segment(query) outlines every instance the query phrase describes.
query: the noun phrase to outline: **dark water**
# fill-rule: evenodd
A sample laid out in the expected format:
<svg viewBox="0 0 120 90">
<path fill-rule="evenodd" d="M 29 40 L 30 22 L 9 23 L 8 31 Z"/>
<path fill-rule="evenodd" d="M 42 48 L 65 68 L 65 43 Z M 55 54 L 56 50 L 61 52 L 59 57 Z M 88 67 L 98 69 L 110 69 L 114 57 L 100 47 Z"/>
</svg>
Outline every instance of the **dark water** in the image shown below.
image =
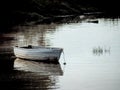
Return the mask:
<svg viewBox="0 0 120 90">
<path fill-rule="evenodd" d="M 75 23 L 71 23 L 57 24 L 53 23 L 48 25 L 44 25 L 22 26 L 17 26 L 13 28 L 13 32 L 9 33 L 6 33 L 2 34 L 2 38 L 7 39 L 5 40 L 0 42 L 2 51 L 5 51 L 6 49 L 11 52 L 11 49 L 7 49 L 15 45 L 19 45 L 19 46 L 32 44 L 30 45 L 37 45 L 61 47 L 64 48 L 64 54 L 62 54 L 60 60 L 58 64 L 52 64 L 40 62 L 28 61 L 17 59 L 15 59 L 14 64 L 14 68 L 13 70 L 8 72 L 4 72 L 0 74 L 0 88 L 12 89 L 19 90 L 119 90 L 120 88 L 120 69 L 119 71 L 120 65 L 120 19 L 118 18 L 113 19 L 109 18 L 105 19 L 106 18 L 97 18 L 98 22 L 99 23 L 89 22 L 88 21 L 89 19 L 82 20 L 81 22 Z M 63 65 L 64 61 L 64 57 L 65 59 L 67 64 Z"/>
</svg>

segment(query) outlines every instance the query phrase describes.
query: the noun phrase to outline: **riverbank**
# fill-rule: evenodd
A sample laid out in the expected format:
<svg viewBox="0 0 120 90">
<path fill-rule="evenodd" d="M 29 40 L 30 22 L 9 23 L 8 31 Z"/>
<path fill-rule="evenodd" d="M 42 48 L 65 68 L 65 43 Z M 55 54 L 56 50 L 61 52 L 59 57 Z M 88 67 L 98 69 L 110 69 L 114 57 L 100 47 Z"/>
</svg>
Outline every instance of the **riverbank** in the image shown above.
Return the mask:
<svg viewBox="0 0 120 90">
<path fill-rule="evenodd" d="M 68 15 L 69 17 L 70 15 L 70 19 L 71 19 L 76 16 L 82 15 L 86 13 L 90 13 L 103 12 L 105 16 L 113 16 L 120 15 L 118 11 L 117 10 L 117 3 L 115 0 L 112 4 L 107 2 L 106 4 L 104 1 L 99 1 L 99 0 L 96 2 L 97 1 L 81 0 L 70 0 L 72 1 L 64 0 L 29 0 L 25 0 L 27 1 L 21 0 L 13 0 L 9 1 L 5 0 L 4 1 L 0 1 L 1 6 L 0 7 L 1 13 L 0 20 L 0 28 L 5 29 L 9 31 L 8 28 L 12 28 L 10 27 L 21 24 L 25 24 L 29 23 L 30 24 L 34 24 L 31 22 L 42 23 L 48 23 L 48 24 L 52 22 L 64 22 L 69 19 Z M 114 4 L 114 7 L 110 7 L 113 6 Z M 107 8 L 106 6 L 107 4 Z M 71 16 L 72 14 L 72 18 Z M 67 19 L 66 17 L 67 16 Z"/>
</svg>

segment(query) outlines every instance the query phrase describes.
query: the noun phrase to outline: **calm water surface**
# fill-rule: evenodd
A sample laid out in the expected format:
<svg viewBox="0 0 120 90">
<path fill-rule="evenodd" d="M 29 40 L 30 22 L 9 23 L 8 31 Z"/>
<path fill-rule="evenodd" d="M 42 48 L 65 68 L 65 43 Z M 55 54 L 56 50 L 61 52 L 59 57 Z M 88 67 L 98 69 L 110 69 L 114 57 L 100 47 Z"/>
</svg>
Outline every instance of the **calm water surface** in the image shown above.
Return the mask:
<svg viewBox="0 0 120 90">
<path fill-rule="evenodd" d="M 16 59 L 14 63 L 14 71 L 6 74 L 2 73 L 0 79 L 1 86 L 8 89 L 9 88 L 21 90 L 119 90 L 120 88 L 120 69 L 119 71 L 120 65 L 120 19 L 108 19 L 100 18 L 98 23 L 88 23 L 87 21 L 83 21 L 79 23 L 59 24 L 42 25 L 28 26 L 18 26 L 14 28 L 13 32 L 5 34 L 2 35 L 5 37 L 14 37 L 14 40 L 12 40 L 1 42 L 1 47 L 5 47 L 17 45 L 21 46 L 24 45 L 36 45 L 60 47 L 64 48 L 64 54 L 62 54 L 60 59 L 60 63 L 56 64 L 51 64 L 39 62 L 20 60 L 21 59 Z M 67 64 L 63 65 L 64 61 L 64 57 Z"/>
</svg>

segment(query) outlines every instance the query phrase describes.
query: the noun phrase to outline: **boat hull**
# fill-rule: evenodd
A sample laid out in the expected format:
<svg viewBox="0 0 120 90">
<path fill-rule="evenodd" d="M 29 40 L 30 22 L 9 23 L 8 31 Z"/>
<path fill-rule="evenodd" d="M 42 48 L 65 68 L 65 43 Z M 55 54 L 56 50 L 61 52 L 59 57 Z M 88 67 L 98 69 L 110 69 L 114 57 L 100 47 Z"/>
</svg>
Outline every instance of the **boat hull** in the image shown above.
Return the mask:
<svg viewBox="0 0 120 90">
<path fill-rule="evenodd" d="M 46 47 L 48 48 L 42 47 L 33 47 L 32 45 L 32 48 L 28 48 L 14 47 L 14 53 L 17 58 L 25 59 L 30 60 L 43 61 L 47 61 L 45 60 L 50 61 L 58 61 L 63 50 L 62 48 L 50 48 Z"/>
</svg>

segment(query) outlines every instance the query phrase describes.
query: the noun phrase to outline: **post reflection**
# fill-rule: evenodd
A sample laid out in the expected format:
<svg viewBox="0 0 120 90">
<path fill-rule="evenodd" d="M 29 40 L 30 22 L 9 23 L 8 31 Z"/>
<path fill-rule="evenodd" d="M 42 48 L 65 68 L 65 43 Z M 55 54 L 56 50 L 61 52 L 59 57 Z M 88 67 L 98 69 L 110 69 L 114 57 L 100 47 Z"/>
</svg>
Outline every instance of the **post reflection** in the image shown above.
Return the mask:
<svg viewBox="0 0 120 90">
<path fill-rule="evenodd" d="M 94 55 L 98 55 L 98 56 L 106 54 L 110 54 L 111 49 L 110 51 L 111 48 L 110 47 L 106 48 L 98 46 L 98 47 L 93 48 L 93 51 L 92 51 Z"/>
</svg>

